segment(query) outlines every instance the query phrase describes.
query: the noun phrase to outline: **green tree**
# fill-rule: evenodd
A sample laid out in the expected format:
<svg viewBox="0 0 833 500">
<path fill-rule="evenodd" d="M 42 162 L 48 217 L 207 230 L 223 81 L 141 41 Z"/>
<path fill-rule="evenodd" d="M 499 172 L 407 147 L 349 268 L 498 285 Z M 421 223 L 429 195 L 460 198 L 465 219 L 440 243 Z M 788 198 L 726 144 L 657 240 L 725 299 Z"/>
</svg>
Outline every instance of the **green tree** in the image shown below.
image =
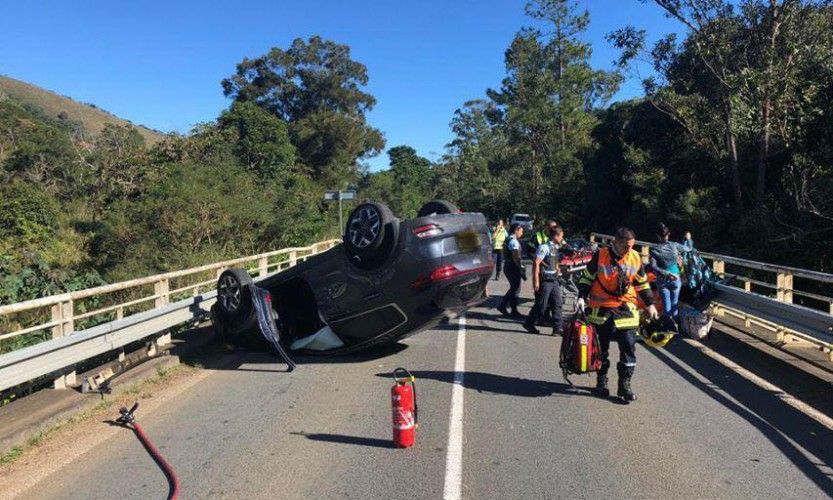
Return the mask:
<svg viewBox="0 0 833 500">
<path fill-rule="evenodd" d="M 294 170 L 295 149 L 289 139 L 286 123 L 251 102 L 236 102 L 219 116 L 218 122 L 221 129 L 231 131 L 234 135 L 235 153 L 246 169 L 263 178 L 273 179 Z"/>
<path fill-rule="evenodd" d="M 519 161 L 526 166 L 530 183 L 529 190 L 532 213 L 565 212 L 566 217 L 576 219 L 576 206 L 570 206 L 569 193 L 581 188 L 581 164 L 577 156 L 590 146 L 590 132 L 595 122 L 592 111 L 594 107 L 604 103 L 614 94 L 622 78 L 618 74 L 590 68 L 591 46 L 580 40 L 580 35 L 588 28 L 589 16 L 586 11 L 579 12 L 575 2 L 564 0 L 542 0 L 528 3 L 526 10 L 531 17 L 544 23 L 546 29 L 526 28 L 516 36 L 506 53 L 507 77 L 503 80 L 500 92 L 491 90 L 487 93 L 504 111 L 503 117 L 509 138 L 515 147 Z M 543 204 L 545 197 L 553 202 Z"/>
<path fill-rule="evenodd" d="M 430 198 L 431 162 L 427 159 L 419 156 L 411 146 L 400 145 L 388 150 L 393 181 L 396 188 L 393 210 L 401 217 L 415 217 L 419 208 Z"/>
<path fill-rule="evenodd" d="M 244 59 L 237 67 L 236 74 L 221 81 L 225 95 L 239 102 L 253 102 L 285 121 L 302 163 L 310 168 L 314 180 L 330 184 L 354 179 L 358 176 L 357 160 L 377 154 L 385 146 L 381 132 L 366 124 L 365 113 L 375 106 L 375 98 L 361 89 L 368 83 L 367 68 L 350 58 L 350 47 L 314 36 L 307 41 L 297 38 L 288 49 L 273 48 L 265 55 L 252 59 Z"/>
<path fill-rule="evenodd" d="M 152 174 L 146 154 L 144 139 L 135 127 L 115 125 L 108 123 L 92 144 L 78 145 L 78 157 L 84 173 L 80 183 L 87 189 L 90 201 L 94 207 L 95 218 L 102 213 L 107 205 L 116 201 L 129 199 L 139 194 L 152 183 L 149 178 Z"/>
</svg>

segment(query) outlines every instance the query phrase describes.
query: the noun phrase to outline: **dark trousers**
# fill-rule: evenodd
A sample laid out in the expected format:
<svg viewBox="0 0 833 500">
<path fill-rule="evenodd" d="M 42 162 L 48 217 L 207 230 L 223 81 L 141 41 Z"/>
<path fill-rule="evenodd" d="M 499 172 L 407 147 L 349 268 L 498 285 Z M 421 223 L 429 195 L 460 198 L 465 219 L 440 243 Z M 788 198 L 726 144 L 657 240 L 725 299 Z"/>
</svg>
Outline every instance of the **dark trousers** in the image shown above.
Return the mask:
<svg viewBox="0 0 833 500">
<path fill-rule="evenodd" d="M 494 249 L 495 269 L 495 279 L 499 279 L 499 277 L 503 268 L 503 249 Z"/>
<path fill-rule="evenodd" d="M 501 307 L 505 308 L 508 307 L 513 312 L 517 312 L 518 300 L 521 284 L 521 274 L 514 264 L 515 263 L 505 265 L 504 272 L 510 286 L 508 291 L 503 297 L 501 301 Z"/>
<path fill-rule="evenodd" d="M 614 320 L 611 316 L 603 325 L 597 327 L 601 350 L 602 365 L 598 373 L 601 377 L 607 374 L 610 366 L 609 355 L 609 351 L 611 340 L 615 340 L 618 344 L 620 353 L 620 358 L 617 364 L 617 371 L 620 378 L 632 378 L 636 366 L 635 345 L 636 329 L 617 330 L 614 325 Z"/>
<path fill-rule="evenodd" d="M 563 313 L 562 294 L 560 284 L 557 279 L 553 278 L 552 280 L 546 279 L 541 281 L 539 290 L 535 297 L 535 302 L 527 318 L 526 323 L 533 326 L 537 323 L 539 316 L 543 314 L 548 304 L 551 304 L 553 316 L 553 334 L 561 334 L 563 331 Z"/>
</svg>

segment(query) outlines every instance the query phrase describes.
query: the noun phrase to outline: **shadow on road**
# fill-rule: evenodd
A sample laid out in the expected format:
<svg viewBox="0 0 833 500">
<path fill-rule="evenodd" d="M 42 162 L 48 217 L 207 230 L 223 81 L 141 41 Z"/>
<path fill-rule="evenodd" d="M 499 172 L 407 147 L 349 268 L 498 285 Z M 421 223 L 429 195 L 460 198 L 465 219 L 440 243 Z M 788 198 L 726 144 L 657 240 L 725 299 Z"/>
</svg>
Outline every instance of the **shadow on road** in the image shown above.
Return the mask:
<svg viewBox="0 0 833 500">
<path fill-rule="evenodd" d="M 468 389 L 472 389 L 482 393 L 502 394 L 521 397 L 544 397 L 554 395 L 581 396 L 594 396 L 588 388 L 578 387 L 573 387 L 565 383 L 560 383 L 506 376 L 488 373 L 466 371 L 463 378 L 463 386 Z M 455 371 L 412 371 L 411 373 L 418 379 L 427 379 L 450 383 L 454 382 Z M 392 373 L 379 373 L 375 376 L 387 378 L 392 377 Z"/>
<path fill-rule="evenodd" d="M 753 425 L 765 436 L 798 468 L 821 489 L 829 494 L 833 494 L 833 480 L 820 467 L 824 465 L 833 466 L 833 432 L 822 424 L 783 401 L 777 393 L 765 390 L 739 375 L 731 369 L 704 354 L 687 342 L 674 342 L 665 349 L 672 355 L 656 349 L 645 349 L 691 384 Z M 813 463 L 793 442 L 822 460 L 823 464 Z M 677 360 L 689 366 L 710 382 L 705 383 L 684 368 Z"/>
<path fill-rule="evenodd" d="M 383 439 L 333 434 L 316 433 L 310 434 L 302 432 L 292 432 L 289 434 L 303 436 L 310 440 L 334 443 L 349 444 L 382 448 L 394 448 L 392 441 Z"/>
<path fill-rule="evenodd" d="M 190 364 L 198 364 L 204 368 L 216 370 L 228 370 L 252 372 L 262 372 L 281 373 L 286 371 L 282 361 L 276 353 L 265 350 L 249 350 L 225 345 L 218 343 L 209 351 L 202 351 L 180 356 L 183 361 Z M 408 346 L 402 343 L 395 343 L 381 346 L 354 354 L 338 356 L 321 356 L 289 353 L 296 365 L 315 364 L 331 364 L 360 363 L 372 361 L 397 354 L 405 350 Z M 267 365 L 279 364 L 277 368 L 257 368 L 250 365 Z"/>
</svg>

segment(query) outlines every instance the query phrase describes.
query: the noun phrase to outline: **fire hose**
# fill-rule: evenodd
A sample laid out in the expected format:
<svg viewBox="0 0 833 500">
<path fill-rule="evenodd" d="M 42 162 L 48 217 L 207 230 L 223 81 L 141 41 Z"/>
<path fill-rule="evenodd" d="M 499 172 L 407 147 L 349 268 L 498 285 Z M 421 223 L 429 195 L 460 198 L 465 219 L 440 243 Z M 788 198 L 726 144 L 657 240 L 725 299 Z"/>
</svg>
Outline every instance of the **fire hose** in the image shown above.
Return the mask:
<svg viewBox="0 0 833 500">
<path fill-rule="evenodd" d="M 116 422 L 134 431 L 136 435 L 146 450 L 151 456 L 166 476 L 169 484 L 169 491 L 168 500 L 174 500 L 178 499 L 180 491 L 180 483 L 172 467 L 164 458 L 145 433 L 141 426 L 136 420 L 134 414 L 138 407 L 138 401 L 128 410 L 125 406 L 119 410 L 121 415 Z"/>
</svg>

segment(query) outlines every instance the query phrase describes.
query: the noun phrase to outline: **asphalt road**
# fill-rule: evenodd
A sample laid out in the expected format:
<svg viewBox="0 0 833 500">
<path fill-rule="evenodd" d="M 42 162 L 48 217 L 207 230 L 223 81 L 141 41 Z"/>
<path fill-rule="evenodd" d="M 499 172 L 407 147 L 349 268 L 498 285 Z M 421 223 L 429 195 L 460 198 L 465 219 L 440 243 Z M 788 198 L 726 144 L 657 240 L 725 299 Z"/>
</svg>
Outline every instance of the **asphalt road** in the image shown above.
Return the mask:
<svg viewBox="0 0 833 500">
<path fill-rule="evenodd" d="M 266 353 L 232 353 L 206 367 L 217 371 L 189 389 L 163 410 L 141 415 L 141 423 L 179 473 L 184 498 L 295 498 L 440 499 L 456 480 L 463 499 L 550 498 L 829 498 L 833 489 L 833 431 L 682 341 L 659 351 L 638 347 L 638 365 L 634 385 L 640 400 L 628 406 L 566 386 L 557 367 L 558 338 L 526 334 L 517 322 L 498 317 L 490 303 L 467 312 L 463 335 L 456 320 L 413 337 L 386 352 L 328 363 L 306 362 L 290 375 Z M 134 436 L 125 431 L 89 452 L 69 470 L 57 472 L 28 492 L 26 498 L 46 499 L 165 498 L 168 483 Z M 405 450 L 390 448 L 390 373 L 399 365 L 416 373 L 421 421 L 415 448 Z M 449 430 L 458 338 L 462 337 L 465 353 L 462 377 L 462 431 L 458 442 Z M 459 476 L 447 452 L 462 446 Z M 573 377 L 578 386 L 591 386 L 591 377 Z M 492 283 L 493 295 L 505 290 L 505 282 Z"/>
</svg>

